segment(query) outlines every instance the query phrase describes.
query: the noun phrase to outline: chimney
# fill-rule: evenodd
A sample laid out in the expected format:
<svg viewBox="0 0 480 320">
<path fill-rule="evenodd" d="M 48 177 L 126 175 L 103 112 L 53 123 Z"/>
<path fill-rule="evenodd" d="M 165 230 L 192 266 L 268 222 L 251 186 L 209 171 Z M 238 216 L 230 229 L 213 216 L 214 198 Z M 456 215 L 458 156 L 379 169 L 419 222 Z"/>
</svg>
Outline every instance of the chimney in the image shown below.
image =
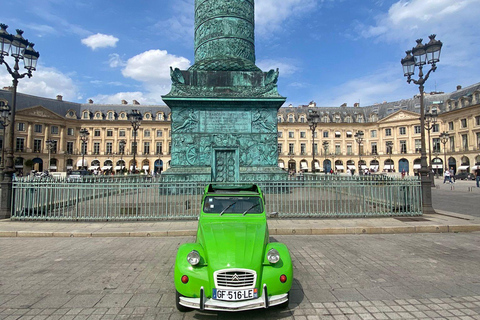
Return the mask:
<svg viewBox="0 0 480 320">
<path fill-rule="evenodd" d="M 360 107 L 360 103 L 354 103 L 354 107 L 356 108 Z"/>
<path fill-rule="evenodd" d="M 89 104 L 93 104 L 94 101 L 91 99 L 89 99 L 88 102 Z"/>
<path fill-rule="evenodd" d="M 13 87 L 11 86 L 7 86 L 2 88 L 4 89 L 2 90 L 13 91 Z"/>
<path fill-rule="evenodd" d="M 63 101 L 63 96 L 61 95 L 57 95 L 56 98 L 58 101 Z"/>
<path fill-rule="evenodd" d="M 343 103 L 340 107 L 345 107 L 343 108 L 347 107 L 347 103 Z"/>
<path fill-rule="evenodd" d="M 462 86 L 461 85 L 457 85 L 456 89 L 459 90 L 463 89 L 462 88 Z"/>
<path fill-rule="evenodd" d="M 136 105 L 140 105 L 140 104 L 137 100 L 133 100 L 133 104 Z"/>
<path fill-rule="evenodd" d="M 125 100 L 123 100 L 120 102 L 124 105 L 128 104 L 129 103 Z"/>
</svg>

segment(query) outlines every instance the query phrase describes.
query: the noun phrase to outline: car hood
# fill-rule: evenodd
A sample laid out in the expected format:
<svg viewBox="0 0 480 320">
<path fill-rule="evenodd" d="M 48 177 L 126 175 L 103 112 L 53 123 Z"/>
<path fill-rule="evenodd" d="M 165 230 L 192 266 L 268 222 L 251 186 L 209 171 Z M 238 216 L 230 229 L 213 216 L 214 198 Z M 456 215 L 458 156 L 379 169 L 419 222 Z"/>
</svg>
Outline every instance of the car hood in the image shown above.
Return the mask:
<svg viewBox="0 0 480 320">
<path fill-rule="evenodd" d="M 268 238 L 267 226 L 265 221 L 253 221 L 249 222 L 232 220 L 234 221 L 223 221 L 203 223 L 199 223 L 199 227 L 197 240 L 204 248 L 208 265 L 212 271 L 229 268 L 241 268 L 259 270 L 263 261 L 264 251 Z"/>
</svg>

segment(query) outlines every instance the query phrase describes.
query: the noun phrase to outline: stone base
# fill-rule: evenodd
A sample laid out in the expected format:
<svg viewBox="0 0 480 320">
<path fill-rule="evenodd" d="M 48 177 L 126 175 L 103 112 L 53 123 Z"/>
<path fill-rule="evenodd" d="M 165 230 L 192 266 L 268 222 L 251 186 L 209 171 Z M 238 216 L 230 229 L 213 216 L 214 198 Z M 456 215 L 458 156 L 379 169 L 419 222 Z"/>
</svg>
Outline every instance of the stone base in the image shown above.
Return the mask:
<svg viewBox="0 0 480 320">
<path fill-rule="evenodd" d="M 172 167 L 162 173 L 162 180 L 166 182 L 212 182 L 212 171 L 211 167 Z M 239 167 L 239 182 L 259 182 L 280 181 L 287 180 L 288 176 L 288 173 L 276 166 L 270 166 L 266 167 Z"/>
</svg>

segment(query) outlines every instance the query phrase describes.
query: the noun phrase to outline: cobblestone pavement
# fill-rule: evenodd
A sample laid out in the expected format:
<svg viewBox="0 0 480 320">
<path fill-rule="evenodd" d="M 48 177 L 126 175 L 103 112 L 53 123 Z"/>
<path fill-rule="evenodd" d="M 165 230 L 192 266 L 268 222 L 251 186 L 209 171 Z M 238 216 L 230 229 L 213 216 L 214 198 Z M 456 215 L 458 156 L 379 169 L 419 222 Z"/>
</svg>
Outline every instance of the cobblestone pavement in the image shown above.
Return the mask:
<svg viewBox="0 0 480 320">
<path fill-rule="evenodd" d="M 300 319 L 304 320 L 323 319 L 480 319 L 480 233 L 304 236 L 275 236 L 273 240 L 284 242 L 289 246 L 294 262 L 294 285 L 292 289 L 290 307 L 286 310 L 267 309 L 240 313 L 189 312 L 184 314 L 177 312 L 174 306 L 173 266 L 177 247 L 182 243 L 194 241 L 194 237 L 144 238 L 0 238 L 0 319 L 242 319 Z"/>
</svg>

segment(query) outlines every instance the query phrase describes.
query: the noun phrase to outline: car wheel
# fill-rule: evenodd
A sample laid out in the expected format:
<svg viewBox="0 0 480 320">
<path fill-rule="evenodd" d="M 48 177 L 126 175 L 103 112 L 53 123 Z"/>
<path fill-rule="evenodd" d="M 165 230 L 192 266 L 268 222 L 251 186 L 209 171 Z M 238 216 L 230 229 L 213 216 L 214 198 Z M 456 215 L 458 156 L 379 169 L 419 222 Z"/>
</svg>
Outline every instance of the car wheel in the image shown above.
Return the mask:
<svg viewBox="0 0 480 320">
<path fill-rule="evenodd" d="M 290 299 L 290 294 L 291 293 L 287 292 L 287 301 L 285 301 L 285 302 L 278 305 L 278 308 L 283 309 L 289 308 L 288 307 Z"/>
<path fill-rule="evenodd" d="M 176 292 L 176 307 L 178 311 L 183 312 L 187 312 L 193 310 L 184 306 L 180 305 L 180 297 L 184 297 L 177 291 Z"/>
</svg>

